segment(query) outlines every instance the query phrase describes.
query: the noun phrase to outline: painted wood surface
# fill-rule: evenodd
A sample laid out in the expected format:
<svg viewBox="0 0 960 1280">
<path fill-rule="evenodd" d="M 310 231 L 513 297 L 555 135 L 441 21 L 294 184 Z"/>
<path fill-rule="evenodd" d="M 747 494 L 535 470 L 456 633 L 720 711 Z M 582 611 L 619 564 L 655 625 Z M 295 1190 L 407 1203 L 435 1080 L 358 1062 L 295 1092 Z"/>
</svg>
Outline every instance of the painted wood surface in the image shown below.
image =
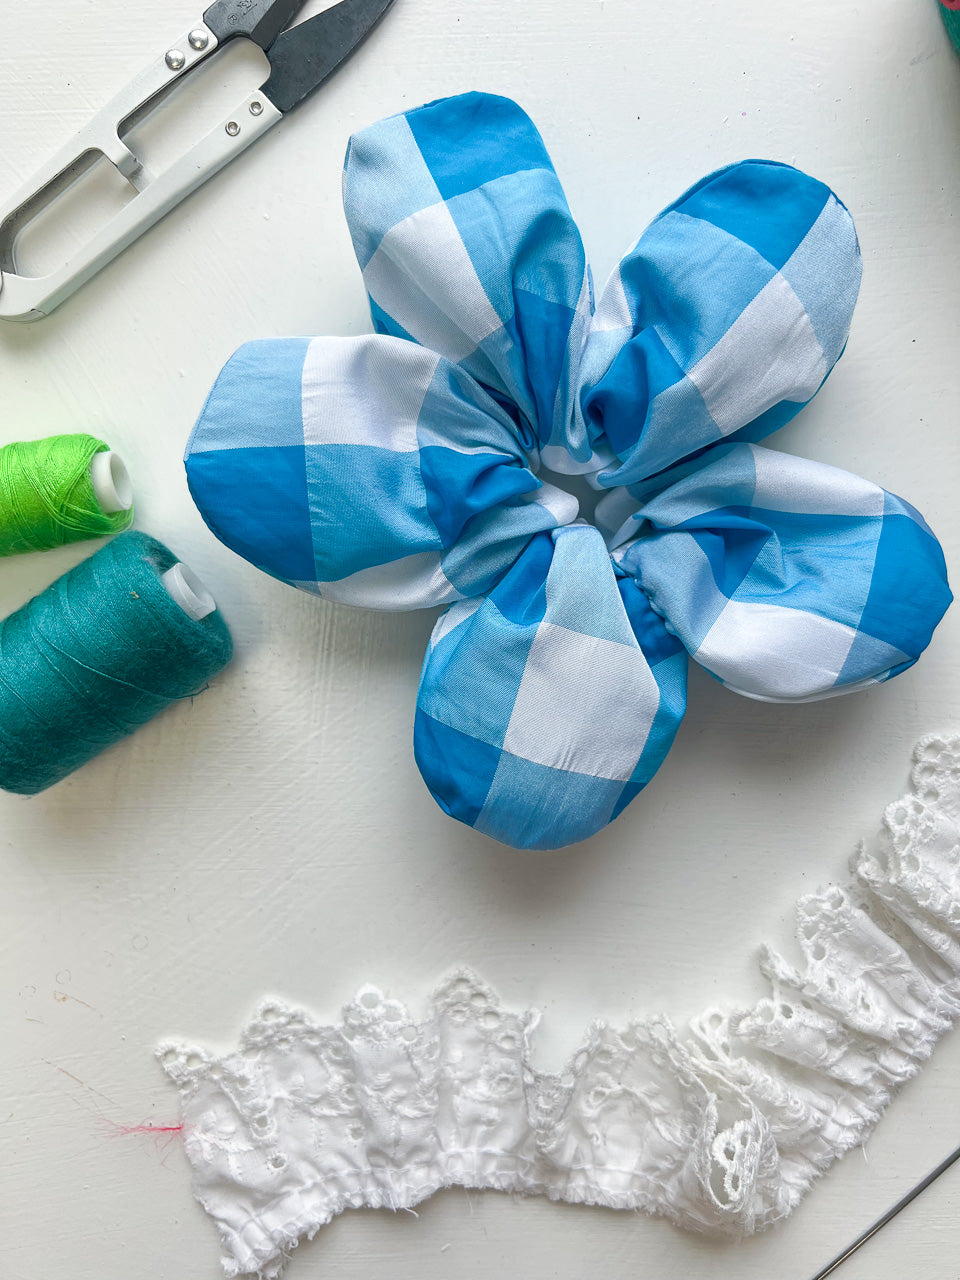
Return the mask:
<svg viewBox="0 0 960 1280">
<path fill-rule="evenodd" d="M 542 1062 L 558 1064 L 591 1019 L 665 1010 L 678 1022 L 716 1001 L 737 1005 L 761 991 L 754 951 L 763 939 L 790 950 L 793 901 L 806 890 L 843 875 L 848 854 L 904 786 L 912 741 L 923 732 L 960 727 L 960 613 L 954 608 L 919 667 L 878 692 L 787 709 L 742 700 L 693 672 L 688 717 L 662 774 L 620 821 L 589 843 L 557 855 L 517 855 L 445 819 L 424 790 L 411 757 L 411 720 L 418 670 L 433 615 L 376 615 L 319 603 L 266 579 L 215 542 L 189 501 L 180 459 L 189 428 L 219 367 L 240 341 L 269 334 L 362 333 L 369 321 L 338 198 L 343 150 L 353 129 L 440 95 L 478 87 L 515 96 L 542 129 L 600 279 L 659 208 L 706 171 L 748 155 L 790 160 L 831 184 L 855 214 L 867 268 L 848 351 L 819 399 L 773 443 L 861 473 L 905 494 L 932 522 L 954 567 L 960 551 L 960 70 L 931 0 L 838 5 L 828 0 L 525 0 L 401 0 L 356 59 L 310 102 L 42 324 L 0 329 L 0 442 L 77 429 L 99 432 L 126 457 L 138 490 L 138 524 L 175 548 L 213 588 L 238 640 L 237 663 L 213 688 L 47 794 L 30 800 L 0 795 L 0 1009 L 0 1207 L 4 1280 L 216 1280 L 217 1235 L 190 1195 L 188 1171 L 175 1135 L 123 1134 L 124 1126 L 176 1124 L 175 1097 L 150 1055 L 167 1033 L 226 1046 L 259 996 L 274 992 L 330 1016 L 367 979 L 414 1000 L 454 965 L 473 965 L 511 1001 L 545 1009 Z M 695 1239 L 641 1217 L 451 1191 L 413 1215 L 347 1214 L 294 1256 L 290 1278 L 471 1280 L 494 1273 L 546 1280 L 681 1275 L 690 1280 L 804 1280 L 960 1140 L 960 1040 L 953 1036 L 894 1106 L 867 1147 L 837 1167 L 784 1228 L 736 1246 Z M 0 3 L 0 191 L 10 190 L 197 14 L 185 0 L 147 7 L 106 0 Z M 843 1270 L 844 1280 L 958 1280 L 960 1173 L 953 1172 Z M 258 81 L 256 57 L 220 65 L 143 140 L 159 155 Z M 0 609 L 12 610 L 89 551 L 85 547 L 0 562 Z"/>
</svg>

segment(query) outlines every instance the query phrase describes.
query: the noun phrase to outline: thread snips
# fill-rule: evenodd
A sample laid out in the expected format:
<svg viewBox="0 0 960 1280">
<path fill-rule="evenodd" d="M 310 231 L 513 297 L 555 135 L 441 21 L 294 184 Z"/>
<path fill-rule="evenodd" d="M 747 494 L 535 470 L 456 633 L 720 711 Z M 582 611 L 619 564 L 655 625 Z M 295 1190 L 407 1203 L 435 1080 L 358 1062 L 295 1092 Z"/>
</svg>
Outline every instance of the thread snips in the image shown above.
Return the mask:
<svg viewBox="0 0 960 1280">
<path fill-rule="evenodd" d="M 0 319 L 31 322 L 50 313 L 92 276 L 216 172 L 253 143 L 330 76 L 377 23 L 394 0 L 345 0 L 294 26 L 290 25 L 305 0 L 215 0 L 199 21 L 119 93 L 72 140 L 7 201 L 0 203 Z M 160 172 L 153 175 L 123 137 L 131 121 L 142 117 L 174 84 L 229 41 L 243 38 L 261 47 L 270 64 L 270 74 L 261 87 L 244 98 L 220 124 Z M 96 163 L 106 159 L 134 187 L 135 195 L 57 268 L 44 276 L 18 273 L 16 246 L 19 234 Z"/>
</svg>

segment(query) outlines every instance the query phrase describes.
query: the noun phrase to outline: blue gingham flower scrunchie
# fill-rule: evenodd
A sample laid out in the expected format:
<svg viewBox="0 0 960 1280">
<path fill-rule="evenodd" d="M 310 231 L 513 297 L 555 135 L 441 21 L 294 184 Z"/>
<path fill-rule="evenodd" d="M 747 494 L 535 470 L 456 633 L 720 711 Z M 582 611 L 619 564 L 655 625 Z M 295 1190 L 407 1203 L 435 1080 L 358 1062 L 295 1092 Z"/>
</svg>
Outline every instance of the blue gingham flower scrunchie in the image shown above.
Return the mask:
<svg viewBox="0 0 960 1280">
<path fill-rule="evenodd" d="M 817 391 L 844 348 L 862 270 L 850 214 L 825 185 L 786 165 L 753 159 L 711 174 L 660 214 L 620 263 L 596 304 L 581 240 L 540 135 L 516 103 L 469 93 L 387 119 L 352 138 L 345 170 L 345 208 L 378 333 L 360 337 L 268 340 L 246 344 L 223 369 L 190 440 L 186 462 L 191 491 L 212 532 L 262 570 L 325 598 L 383 610 L 450 606 L 437 623 L 421 670 L 414 751 L 427 785 L 446 813 L 511 846 L 550 849 L 586 838 L 616 817 L 656 773 L 685 711 L 688 654 L 732 690 L 786 703 L 816 699 L 884 681 L 915 663 L 951 599 L 940 545 L 915 509 L 867 480 L 756 444 L 792 418 Z M 576 499 L 538 477 L 539 468 L 586 475 L 601 492 L 594 526 L 579 519 Z"/>
</svg>

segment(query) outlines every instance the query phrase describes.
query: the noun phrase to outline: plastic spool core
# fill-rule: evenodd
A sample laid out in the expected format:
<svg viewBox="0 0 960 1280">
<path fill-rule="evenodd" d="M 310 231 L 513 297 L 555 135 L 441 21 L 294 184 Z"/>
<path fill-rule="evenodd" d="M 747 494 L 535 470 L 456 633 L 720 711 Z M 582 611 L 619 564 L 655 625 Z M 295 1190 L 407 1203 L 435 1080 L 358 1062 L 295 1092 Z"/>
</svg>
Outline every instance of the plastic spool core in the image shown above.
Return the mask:
<svg viewBox="0 0 960 1280">
<path fill-rule="evenodd" d="M 161 575 L 161 581 L 170 596 L 192 620 L 199 621 L 216 610 L 216 604 L 213 597 L 193 571 L 185 564 L 178 562 Z"/>
<path fill-rule="evenodd" d="M 129 510 L 133 501 L 133 491 L 128 471 L 120 456 L 111 451 L 101 450 L 92 457 L 90 468 L 90 476 L 95 495 L 103 513 L 107 515 Z"/>
</svg>

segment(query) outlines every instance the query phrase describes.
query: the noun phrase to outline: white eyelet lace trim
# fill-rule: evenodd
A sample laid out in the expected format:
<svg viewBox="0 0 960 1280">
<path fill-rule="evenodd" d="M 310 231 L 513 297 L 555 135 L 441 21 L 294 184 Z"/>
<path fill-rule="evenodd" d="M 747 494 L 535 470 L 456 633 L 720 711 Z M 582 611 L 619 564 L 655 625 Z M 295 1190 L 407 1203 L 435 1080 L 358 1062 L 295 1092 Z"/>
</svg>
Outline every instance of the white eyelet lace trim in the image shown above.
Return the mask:
<svg viewBox="0 0 960 1280">
<path fill-rule="evenodd" d="M 706 1012 L 681 1036 L 664 1017 L 650 1017 L 619 1031 L 597 1022 L 562 1076 L 542 1074 L 531 1065 L 531 1036 L 538 1014 L 505 1011 L 489 988 L 467 971 L 448 978 L 420 1022 L 374 987 L 364 987 L 338 1026 L 322 1026 L 278 1001 L 266 1001 L 243 1033 L 239 1050 L 224 1057 L 176 1045 L 161 1046 L 157 1056 L 181 1092 L 184 1146 L 193 1168 L 195 1194 L 221 1230 L 224 1273 L 277 1277 L 289 1251 L 347 1207 L 409 1208 L 443 1187 L 488 1188 L 661 1214 L 686 1228 L 748 1234 L 784 1218 L 830 1162 L 864 1140 L 898 1086 L 914 1075 L 960 1010 L 960 738 L 927 737 L 917 745 L 911 794 L 888 808 L 877 853 L 858 852 L 852 883 L 803 898 L 798 909 L 801 970 L 766 949 L 760 961 L 773 993 L 745 1013 Z"/>
</svg>

